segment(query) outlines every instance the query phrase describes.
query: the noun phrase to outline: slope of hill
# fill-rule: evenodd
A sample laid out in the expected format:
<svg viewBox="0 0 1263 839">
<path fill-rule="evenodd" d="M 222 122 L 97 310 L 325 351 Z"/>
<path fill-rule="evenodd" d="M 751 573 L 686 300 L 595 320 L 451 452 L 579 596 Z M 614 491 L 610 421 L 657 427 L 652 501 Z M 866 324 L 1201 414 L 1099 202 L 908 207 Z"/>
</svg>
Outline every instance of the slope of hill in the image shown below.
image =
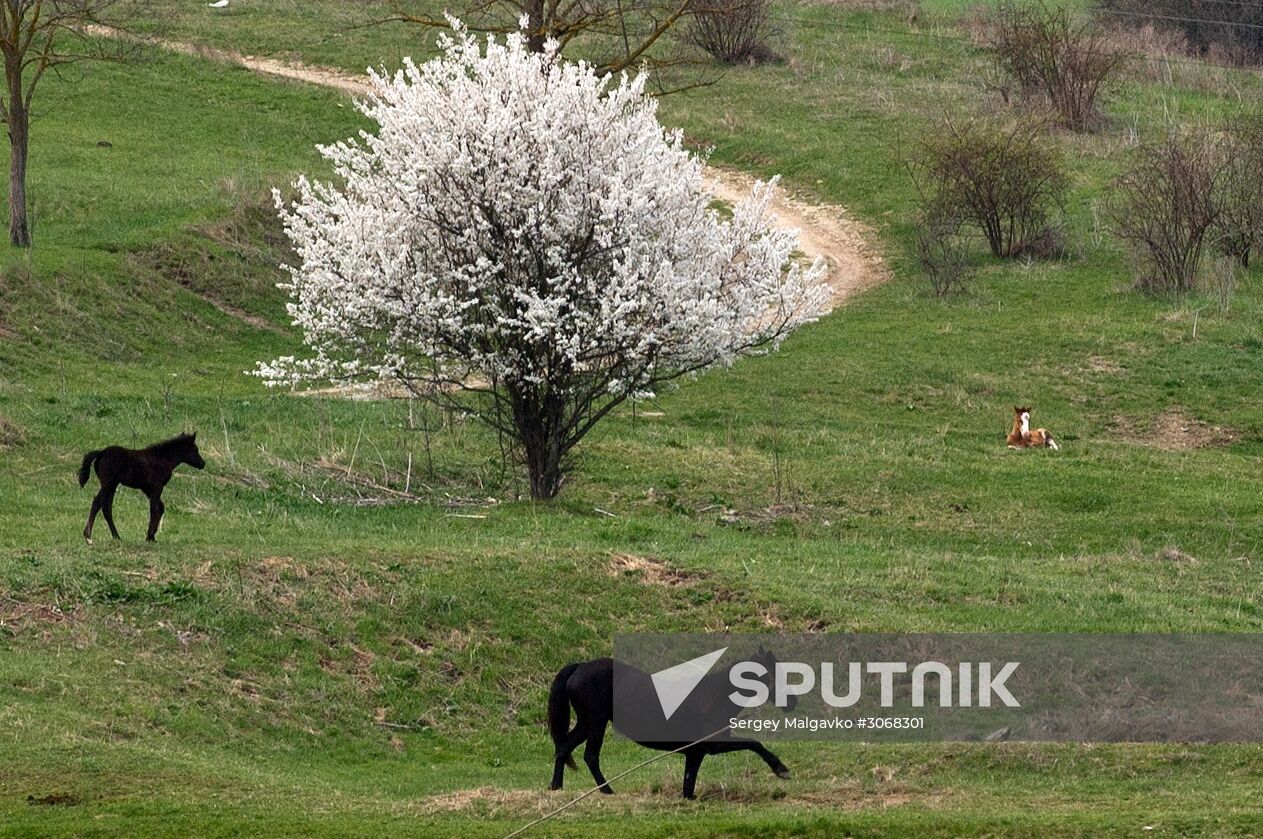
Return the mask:
<svg viewBox="0 0 1263 839">
<path fill-rule="evenodd" d="M 1097 230 L 1093 205 L 1137 133 L 1158 131 L 1165 113 L 1197 119 L 1237 106 L 1208 84 L 1168 87 L 1134 76 L 1111 99 L 1112 125 L 1096 136 L 1058 138 L 1077 163 L 1069 214 L 1075 254 L 1062 262 L 1009 265 L 979 260 L 983 275 L 965 296 L 943 303 L 924 294 L 910 258 L 911 194 L 900 155 L 942 107 L 980 107 L 974 85 L 987 57 L 948 29 L 910 29 L 902 14 L 789 6 L 796 23 L 786 64 L 730 71 L 719 85 L 663 101 L 664 115 L 730 167 L 784 175 L 798 192 L 848 207 L 881 234 L 895 278 L 793 337 L 780 353 L 704 377 L 603 426 L 588 443 L 559 503 L 532 506 L 487 433 L 395 400 L 308 398 L 267 391 L 242 371 L 298 345 L 273 287 L 284 252 L 265 192 L 318 165 L 313 145 L 352 134 L 360 122 L 338 94 L 174 54 L 49 82 L 33 160 L 37 249 L 8 257 L 0 282 L 0 725 L 0 835 L 501 835 L 566 798 L 545 792 L 551 748 L 540 726 L 547 682 L 563 662 L 606 653 L 613 632 L 632 629 L 1258 631 L 1263 625 L 1257 567 L 1263 533 L 1260 288 L 1252 272 L 1224 312 L 1207 299 L 1153 301 L 1130 292 L 1123 258 Z M 780 750 L 796 777 L 784 783 L 744 757 L 715 759 L 702 776 L 700 803 L 675 801 L 680 765 L 667 759 L 626 780 L 613 800 L 587 801 L 538 835 L 1131 835 L 1148 825 L 1167 832 L 1249 836 L 1263 831 L 1252 797 L 1263 771 L 1259 746 L 797 745 Z M 211 466 L 173 481 L 161 541 L 145 546 L 140 496 L 119 497 L 120 543 L 81 544 L 89 497 L 73 479 L 82 452 L 109 442 L 144 443 L 194 427 Z M 295 58 L 349 68 L 425 36 L 363 29 L 330 38 L 348 5 L 316 1 L 255 7 L 180 32 L 230 50 L 273 51 L 293 31 Z M 1004 451 L 1009 406 L 1023 400 L 1066 441 L 1060 456 Z M 628 767 L 644 753 L 622 742 L 611 744 L 606 769 Z"/>
</svg>

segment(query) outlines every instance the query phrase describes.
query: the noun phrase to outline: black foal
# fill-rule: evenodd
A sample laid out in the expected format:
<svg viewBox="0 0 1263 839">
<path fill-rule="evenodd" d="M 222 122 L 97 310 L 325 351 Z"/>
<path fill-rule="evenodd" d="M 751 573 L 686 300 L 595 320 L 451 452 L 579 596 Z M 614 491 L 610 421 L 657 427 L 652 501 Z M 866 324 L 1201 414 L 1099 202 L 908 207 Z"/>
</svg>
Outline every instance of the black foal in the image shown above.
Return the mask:
<svg viewBox="0 0 1263 839">
<path fill-rule="evenodd" d="M 562 789 L 565 766 L 576 768 L 571 753 L 584 743 L 583 758 L 602 794 L 613 793 L 601 770 L 599 758 L 607 727 L 612 721 L 617 731 L 644 747 L 664 751 L 682 750 L 685 761 L 682 796 L 693 800 L 698 771 L 705 756 L 738 751 L 754 751 L 780 779 L 791 777 L 785 764 L 759 741 L 734 737 L 727 722 L 744 711 L 727 697 L 732 690 L 725 673 L 713 673 L 703 678 L 665 726 L 649 674 L 608 658 L 588 662 L 567 665 L 554 677 L 548 703 L 548 725 L 555 747 L 555 763 L 550 789 Z M 615 670 L 619 671 L 620 708 L 634 708 L 644 719 L 613 719 Z M 754 658 L 764 664 L 770 680 L 776 658 L 761 648 Z M 575 727 L 569 730 L 570 706 L 576 713 Z M 713 735 L 697 743 L 700 733 Z"/>
<path fill-rule="evenodd" d="M 79 483 L 82 488 L 88 482 L 94 462 L 100 487 L 92 502 L 90 513 L 84 531 L 84 538 L 91 541 L 95 517 L 98 511 L 102 512 L 113 537 L 118 540 L 119 535 L 114 523 L 112 506 L 116 490 L 119 485 L 141 490 L 150 500 L 150 518 L 147 540 L 154 541 L 165 507 L 160 497 L 175 468 L 183 462 L 201 470 L 206 465 L 196 446 L 195 434 L 183 434 L 166 441 L 138 450 L 114 446 L 90 452 L 84 457 L 79 472 Z"/>
</svg>

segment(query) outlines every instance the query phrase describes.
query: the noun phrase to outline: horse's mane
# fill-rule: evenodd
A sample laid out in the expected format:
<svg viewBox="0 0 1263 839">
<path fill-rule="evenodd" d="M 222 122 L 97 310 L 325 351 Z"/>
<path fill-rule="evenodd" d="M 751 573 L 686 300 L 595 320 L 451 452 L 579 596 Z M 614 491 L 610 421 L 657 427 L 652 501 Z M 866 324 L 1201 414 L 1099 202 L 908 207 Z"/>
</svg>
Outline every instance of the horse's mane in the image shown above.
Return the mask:
<svg viewBox="0 0 1263 839">
<path fill-rule="evenodd" d="M 158 454 L 162 454 L 169 453 L 174 450 L 185 449 L 195 438 L 195 434 L 184 433 L 150 446 L 145 450 Z"/>
</svg>

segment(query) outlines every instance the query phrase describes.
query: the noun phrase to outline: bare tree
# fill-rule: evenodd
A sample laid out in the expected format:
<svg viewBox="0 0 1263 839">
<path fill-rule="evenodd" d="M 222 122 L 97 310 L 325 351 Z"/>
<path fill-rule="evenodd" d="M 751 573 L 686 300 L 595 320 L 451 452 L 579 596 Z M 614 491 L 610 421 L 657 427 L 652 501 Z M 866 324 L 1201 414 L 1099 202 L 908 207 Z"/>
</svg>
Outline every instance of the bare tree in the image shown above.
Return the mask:
<svg viewBox="0 0 1263 839">
<path fill-rule="evenodd" d="M 1058 234 L 1053 223 L 1069 185 L 1062 158 L 1054 146 L 1043 138 L 1040 123 L 1017 122 L 1007 125 L 987 120 L 962 121 L 946 118 L 920 142 L 917 157 L 908 164 L 928 218 L 976 226 L 984 236 L 993 255 L 1004 258 L 1020 256 L 1052 256 L 1058 249 Z"/>
<path fill-rule="evenodd" d="M 1219 215 L 1211 231 L 1216 251 L 1236 260 L 1240 267 L 1248 269 L 1251 257 L 1263 243 L 1263 113 L 1248 112 L 1230 117 L 1219 137 L 1219 158 L 1225 171 L 1220 181 L 1220 191 L 1217 197 Z"/>
<path fill-rule="evenodd" d="M 778 56 L 767 44 L 772 33 L 770 0 L 694 0 L 691 20 L 684 30 L 684 40 L 700 48 L 721 63 L 732 65 L 747 63 L 754 64 L 776 60 Z"/>
<path fill-rule="evenodd" d="M 119 59 L 138 50 L 137 41 L 97 38 L 98 27 L 118 28 L 118 22 L 111 13 L 124 5 L 122 0 L 0 0 L 0 54 L 4 61 L 5 86 L 0 98 L 0 116 L 6 124 L 10 145 L 9 190 L 9 232 L 12 246 L 29 247 L 31 243 L 26 184 L 30 134 L 31 108 L 36 89 L 48 72 L 67 65 L 93 59 Z M 135 14 L 137 3 L 127 3 L 128 10 Z"/>
<path fill-rule="evenodd" d="M 973 272 L 968 253 L 959 236 L 961 226 L 958 219 L 944 216 L 931 210 L 930 212 L 923 212 L 918 220 L 916 236 L 917 258 L 935 296 L 944 297 L 964 289 Z"/>
<path fill-rule="evenodd" d="M 1138 287 L 1149 293 L 1186 293 L 1195 287 L 1208 238 L 1221 213 L 1215 197 L 1221 194 L 1223 179 L 1229 175 L 1220 162 L 1220 151 L 1203 134 L 1172 135 L 1137 151 L 1131 167 L 1115 180 L 1110 212 L 1116 234 L 1132 251 L 1136 266 Z"/>
<path fill-rule="evenodd" d="M 547 40 L 555 40 L 563 51 L 583 41 L 582 54 L 602 76 L 643 66 L 660 69 L 688 62 L 677 53 L 663 48 L 660 42 L 679 24 L 697 13 L 697 0 L 470 0 L 453 12 L 470 31 L 505 35 L 521 31 L 524 20 L 529 50 L 541 53 Z M 405 3 L 397 3 L 391 19 L 436 28 L 451 28 L 450 20 L 421 11 L 410 11 Z"/>
<path fill-rule="evenodd" d="M 1111 51 L 1104 35 L 1091 18 L 1078 16 L 1066 7 L 1050 7 L 1041 3 L 1005 1 L 999 6 L 994 20 L 993 43 L 997 63 L 1025 96 L 1042 95 L 1052 108 L 1062 126 L 1077 132 L 1087 131 L 1101 120 L 1098 102 L 1102 88 L 1113 80 L 1124 59 L 1121 54 Z"/>
</svg>

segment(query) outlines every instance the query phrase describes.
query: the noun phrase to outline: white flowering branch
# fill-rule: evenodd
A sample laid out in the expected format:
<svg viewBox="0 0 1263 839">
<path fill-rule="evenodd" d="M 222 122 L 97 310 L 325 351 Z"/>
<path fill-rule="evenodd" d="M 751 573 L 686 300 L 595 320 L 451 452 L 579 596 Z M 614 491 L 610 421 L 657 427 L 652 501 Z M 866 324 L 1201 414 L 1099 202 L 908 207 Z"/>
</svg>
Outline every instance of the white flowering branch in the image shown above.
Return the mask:
<svg viewBox="0 0 1263 839">
<path fill-rule="evenodd" d="M 320 150 L 335 168 L 335 184 L 299 179 L 293 204 L 276 199 L 299 262 L 289 270 L 290 312 L 312 355 L 260 364 L 257 372 L 273 385 L 370 377 L 403 381 L 420 394 L 471 411 L 521 445 L 535 497 L 552 497 L 560 486 L 565 456 L 598 421 L 628 397 L 684 375 L 777 345 L 789 330 L 819 315 L 826 303 L 822 263 L 804 267 L 792 259 L 797 234 L 773 228 L 768 209 L 775 183 L 760 184 L 726 221 L 710 208 L 712 196 L 703 183 L 703 161 L 683 148 L 681 133 L 659 126 L 655 101 L 644 94 L 645 77 L 604 79 L 586 64 L 561 61 L 553 48 L 533 54 L 520 34 L 482 45 L 457 25 L 439 40 L 443 57 L 419 66 L 409 61 L 392 77 L 373 75 L 373 95 L 359 107 L 378 126 L 374 132 Z"/>
</svg>

